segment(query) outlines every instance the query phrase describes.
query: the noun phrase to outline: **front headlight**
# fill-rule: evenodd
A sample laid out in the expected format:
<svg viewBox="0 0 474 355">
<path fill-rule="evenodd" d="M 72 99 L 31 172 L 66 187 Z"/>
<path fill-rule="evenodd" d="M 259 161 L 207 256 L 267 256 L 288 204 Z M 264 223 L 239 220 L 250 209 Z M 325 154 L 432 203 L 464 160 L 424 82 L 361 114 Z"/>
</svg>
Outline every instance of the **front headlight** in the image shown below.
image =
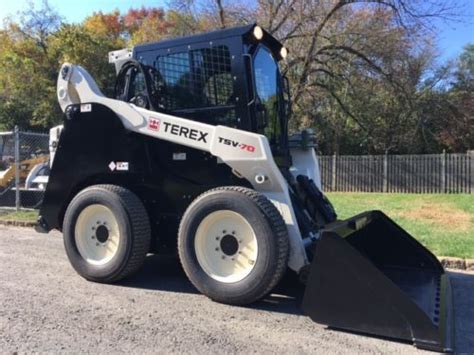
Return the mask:
<svg viewBox="0 0 474 355">
<path fill-rule="evenodd" d="M 253 36 L 256 38 L 254 39 L 261 40 L 263 37 L 263 29 L 259 26 L 255 26 L 253 30 Z"/>
</svg>

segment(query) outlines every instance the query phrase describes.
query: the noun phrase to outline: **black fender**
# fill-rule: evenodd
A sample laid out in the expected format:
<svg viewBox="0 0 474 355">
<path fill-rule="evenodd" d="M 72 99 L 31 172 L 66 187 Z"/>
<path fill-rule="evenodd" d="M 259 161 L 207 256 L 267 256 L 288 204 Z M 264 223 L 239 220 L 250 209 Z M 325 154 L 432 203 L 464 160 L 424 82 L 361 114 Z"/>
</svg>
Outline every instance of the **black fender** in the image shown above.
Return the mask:
<svg viewBox="0 0 474 355">
<path fill-rule="evenodd" d="M 108 107 L 98 104 L 87 104 L 89 109 L 81 111 L 81 105 L 73 105 L 68 107 L 64 116 L 64 127 L 61 134 L 40 211 L 37 229 L 42 232 L 46 232 L 52 229 L 61 229 L 63 214 L 69 202 L 79 190 L 96 183 L 107 183 L 125 186 L 133 190 L 139 180 L 145 175 L 146 165 L 146 157 L 143 140 L 136 139 L 132 133 L 125 129 L 119 117 Z M 125 163 L 118 167 L 118 163 Z M 82 107 L 87 107 L 83 103 Z"/>
</svg>

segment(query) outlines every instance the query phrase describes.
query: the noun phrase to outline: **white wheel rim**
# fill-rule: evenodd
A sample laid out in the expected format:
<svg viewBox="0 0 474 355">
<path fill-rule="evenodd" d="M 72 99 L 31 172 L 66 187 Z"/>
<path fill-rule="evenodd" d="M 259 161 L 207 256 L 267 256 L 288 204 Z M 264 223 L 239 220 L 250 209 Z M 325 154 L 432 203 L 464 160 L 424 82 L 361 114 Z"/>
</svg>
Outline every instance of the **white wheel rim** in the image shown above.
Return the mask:
<svg viewBox="0 0 474 355">
<path fill-rule="evenodd" d="M 93 265 L 103 265 L 107 263 L 116 255 L 120 241 L 120 230 L 116 219 L 112 211 L 106 206 L 98 204 L 94 204 L 89 206 L 82 210 L 77 219 L 75 229 L 75 240 L 77 248 L 82 258 L 89 263 Z"/>
<path fill-rule="evenodd" d="M 222 210 L 211 213 L 203 219 L 197 229 L 194 244 L 197 259 L 201 267 L 207 275 L 216 280 L 225 283 L 234 283 L 242 280 L 249 275 L 255 266 L 258 254 L 258 245 L 256 236 L 254 230 L 243 216 L 235 212 L 228 210 Z"/>
</svg>

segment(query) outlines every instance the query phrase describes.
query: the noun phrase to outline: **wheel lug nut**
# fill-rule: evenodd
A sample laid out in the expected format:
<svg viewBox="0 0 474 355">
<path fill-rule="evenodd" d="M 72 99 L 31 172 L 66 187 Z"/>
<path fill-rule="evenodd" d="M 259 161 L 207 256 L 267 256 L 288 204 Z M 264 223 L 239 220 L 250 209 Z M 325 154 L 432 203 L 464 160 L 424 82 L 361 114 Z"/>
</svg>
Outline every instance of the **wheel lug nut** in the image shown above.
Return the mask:
<svg viewBox="0 0 474 355">
<path fill-rule="evenodd" d="M 232 231 L 232 234 L 235 235 L 237 233 L 234 231 Z"/>
<path fill-rule="evenodd" d="M 217 241 L 221 238 L 217 236 L 216 239 Z"/>
<path fill-rule="evenodd" d="M 95 236 L 91 236 L 91 239 L 95 239 Z"/>
<path fill-rule="evenodd" d="M 223 234 L 226 234 L 226 230 L 223 230 Z"/>
<path fill-rule="evenodd" d="M 223 261 L 226 257 L 224 256 L 222 256 Z"/>
<path fill-rule="evenodd" d="M 219 251 L 219 248 L 217 247 L 216 246 L 215 251 Z"/>
<path fill-rule="evenodd" d="M 99 246 L 99 243 L 97 241 L 96 246 Z"/>
</svg>

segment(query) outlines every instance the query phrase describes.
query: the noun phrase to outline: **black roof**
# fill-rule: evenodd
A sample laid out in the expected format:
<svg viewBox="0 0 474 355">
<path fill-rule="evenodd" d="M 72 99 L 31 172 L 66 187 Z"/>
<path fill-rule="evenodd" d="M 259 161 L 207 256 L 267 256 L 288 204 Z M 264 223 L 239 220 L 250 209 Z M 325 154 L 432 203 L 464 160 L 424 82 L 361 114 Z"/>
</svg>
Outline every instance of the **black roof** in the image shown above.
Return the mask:
<svg viewBox="0 0 474 355">
<path fill-rule="evenodd" d="M 210 32 L 176 38 L 135 46 L 133 49 L 134 53 L 156 50 L 179 46 L 183 46 L 206 41 L 220 40 L 221 39 L 238 36 L 243 37 L 249 35 L 256 25 L 255 23 L 253 24 L 223 29 Z M 264 30 L 264 35 L 263 42 L 267 43 L 277 54 L 282 46 L 282 44 L 270 34 Z"/>
</svg>

